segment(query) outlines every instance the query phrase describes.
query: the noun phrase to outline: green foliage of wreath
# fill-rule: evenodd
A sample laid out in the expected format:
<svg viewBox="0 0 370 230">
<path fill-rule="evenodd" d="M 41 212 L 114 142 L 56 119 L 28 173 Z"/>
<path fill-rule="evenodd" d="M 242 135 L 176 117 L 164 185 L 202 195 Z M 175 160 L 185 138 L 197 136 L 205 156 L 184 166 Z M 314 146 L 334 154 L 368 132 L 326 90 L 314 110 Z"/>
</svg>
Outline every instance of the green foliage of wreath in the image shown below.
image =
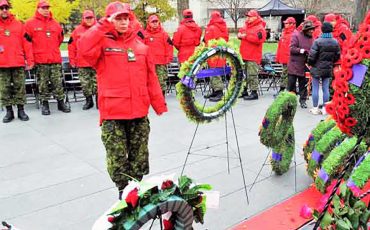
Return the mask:
<svg viewBox="0 0 370 230">
<path fill-rule="evenodd" d="M 223 98 L 218 102 L 211 106 L 205 106 L 197 101 L 195 99 L 193 91 L 183 84 L 181 81 L 176 84 L 177 97 L 180 102 L 182 108 L 189 120 L 198 123 L 205 123 L 210 122 L 215 119 L 219 118 L 235 104 L 240 93 L 242 91 L 243 85 L 241 73 L 243 64 L 243 61 L 239 53 L 237 52 L 238 48 L 222 39 L 218 40 L 210 40 L 207 47 L 205 44 L 197 47 L 193 55 L 187 61 L 182 64 L 178 76 L 181 79 L 187 76 L 191 76 L 191 72 L 194 64 L 200 58 L 204 59 L 206 53 L 216 47 L 221 47 L 225 49 L 230 48 L 235 54 L 237 60 L 229 54 L 227 52 L 222 56 L 231 67 L 231 75 L 226 92 L 224 92 Z M 237 65 L 241 66 L 240 70 L 236 69 Z"/>
<path fill-rule="evenodd" d="M 350 180 L 354 182 L 354 183 L 358 188 L 362 189 L 369 180 L 370 178 L 370 154 L 367 154 L 365 158 L 363 160 L 353 171 L 350 177 Z"/>
<path fill-rule="evenodd" d="M 312 130 L 306 142 L 303 147 L 303 153 L 305 161 L 308 163 L 308 159 L 310 153 L 311 154 L 318 140 L 320 140 L 323 136 L 325 134 L 336 125 L 336 122 L 332 119 L 329 118 L 329 119 L 322 121 Z"/>
<path fill-rule="evenodd" d="M 295 94 L 288 92 L 281 92 L 268 109 L 262 122 L 259 134 L 261 143 L 266 146 L 272 149 L 271 163 L 273 171 L 274 171 L 279 175 L 281 175 L 288 171 L 295 148 L 295 143 L 293 121 L 296 112 L 297 104 L 297 97 Z"/>
</svg>

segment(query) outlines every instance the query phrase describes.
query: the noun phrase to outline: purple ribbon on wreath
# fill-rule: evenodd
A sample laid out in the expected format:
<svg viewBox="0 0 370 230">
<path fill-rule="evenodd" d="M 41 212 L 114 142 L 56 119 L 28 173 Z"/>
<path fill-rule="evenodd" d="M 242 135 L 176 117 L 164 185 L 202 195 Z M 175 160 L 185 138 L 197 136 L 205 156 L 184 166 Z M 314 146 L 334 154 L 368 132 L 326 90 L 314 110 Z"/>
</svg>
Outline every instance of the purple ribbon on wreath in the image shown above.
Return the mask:
<svg viewBox="0 0 370 230">
<path fill-rule="evenodd" d="M 318 176 L 322 179 L 325 184 L 329 179 L 329 176 L 323 168 L 321 169 L 320 170 Z"/>
<path fill-rule="evenodd" d="M 360 165 L 370 152 L 369 150 L 367 153 L 360 157 L 360 158 L 356 163 L 354 168 L 356 168 Z"/>
<path fill-rule="evenodd" d="M 311 133 L 309 136 L 308 142 L 309 140 L 309 142 L 314 141 L 314 137 Z"/>
<path fill-rule="evenodd" d="M 187 87 L 191 89 L 195 89 L 195 84 L 193 80 L 190 76 L 184 76 L 181 80 L 182 84 L 183 84 Z"/>
<path fill-rule="evenodd" d="M 268 127 L 270 123 L 269 119 L 265 118 L 264 118 L 262 122 L 263 128 L 266 128 L 264 129 L 268 128 Z"/>
<path fill-rule="evenodd" d="M 322 159 L 322 155 L 323 154 L 319 153 L 315 148 L 312 153 L 311 158 L 317 162 L 318 163 L 320 163 Z"/>
<path fill-rule="evenodd" d="M 278 153 L 277 153 L 273 151 L 272 154 L 272 159 L 275 161 L 282 161 L 282 154 Z"/>
</svg>

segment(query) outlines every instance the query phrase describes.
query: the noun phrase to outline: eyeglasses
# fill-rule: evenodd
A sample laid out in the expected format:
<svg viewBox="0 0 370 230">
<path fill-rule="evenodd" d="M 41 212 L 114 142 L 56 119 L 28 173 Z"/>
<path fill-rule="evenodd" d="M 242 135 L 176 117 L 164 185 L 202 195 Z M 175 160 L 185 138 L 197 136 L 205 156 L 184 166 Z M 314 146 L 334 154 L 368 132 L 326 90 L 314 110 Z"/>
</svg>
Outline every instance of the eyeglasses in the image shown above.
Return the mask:
<svg viewBox="0 0 370 230">
<path fill-rule="evenodd" d="M 43 10 L 47 10 L 51 7 L 49 6 L 45 6 L 41 7 Z"/>
<path fill-rule="evenodd" d="M 1 5 L 0 10 L 4 11 L 2 10 L 9 10 L 9 6 L 2 6 Z"/>
<path fill-rule="evenodd" d="M 151 23 L 158 23 L 160 21 L 156 20 L 152 20 L 154 21 L 151 21 Z"/>
<path fill-rule="evenodd" d="M 93 19 L 95 17 L 89 16 L 84 18 L 88 20 L 90 19 Z"/>
</svg>

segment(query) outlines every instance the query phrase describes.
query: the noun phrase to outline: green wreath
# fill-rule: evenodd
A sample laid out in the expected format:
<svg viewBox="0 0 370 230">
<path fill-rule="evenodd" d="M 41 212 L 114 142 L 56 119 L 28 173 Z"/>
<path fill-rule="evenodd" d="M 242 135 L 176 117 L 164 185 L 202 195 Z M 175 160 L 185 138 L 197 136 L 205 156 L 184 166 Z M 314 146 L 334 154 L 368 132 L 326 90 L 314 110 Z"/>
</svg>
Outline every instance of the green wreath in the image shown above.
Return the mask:
<svg viewBox="0 0 370 230">
<path fill-rule="evenodd" d="M 267 147 L 272 148 L 271 162 L 273 171 L 280 175 L 288 171 L 294 152 L 295 144 L 293 121 L 296 112 L 297 104 L 297 98 L 295 94 L 288 92 L 281 92 L 272 104 L 268 109 L 262 122 L 259 133 L 261 143 Z"/>
<path fill-rule="evenodd" d="M 358 160 L 354 168 L 349 180 L 347 181 L 347 185 L 352 191 L 356 191 L 363 188 L 370 178 L 370 150 L 369 150 Z"/>
<path fill-rule="evenodd" d="M 197 123 L 203 123 L 210 122 L 215 119 L 219 118 L 227 112 L 235 103 L 242 89 L 244 76 L 243 71 L 243 62 L 239 53 L 235 51 L 232 46 L 221 38 L 220 40 L 211 40 L 207 46 L 204 44 L 196 48 L 195 52 L 189 59 L 189 60 L 182 64 L 178 76 L 181 80 L 176 84 L 177 96 L 180 102 L 182 108 L 189 119 Z M 213 106 L 207 106 L 198 102 L 195 97 L 193 92 L 198 81 L 197 74 L 204 65 L 207 59 L 214 57 L 214 56 L 218 55 L 227 60 L 225 61 L 229 64 L 230 72 L 230 79 L 226 90 L 222 99 Z"/>
</svg>

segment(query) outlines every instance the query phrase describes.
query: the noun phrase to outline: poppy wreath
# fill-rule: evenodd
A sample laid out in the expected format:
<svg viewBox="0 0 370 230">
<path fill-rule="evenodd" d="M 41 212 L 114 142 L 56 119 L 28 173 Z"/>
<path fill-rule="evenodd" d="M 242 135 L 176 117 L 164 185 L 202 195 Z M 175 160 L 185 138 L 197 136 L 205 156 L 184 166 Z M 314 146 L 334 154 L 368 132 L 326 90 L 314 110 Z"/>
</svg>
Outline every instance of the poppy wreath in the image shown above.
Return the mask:
<svg viewBox="0 0 370 230">
<path fill-rule="evenodd" d="M 181 106 L 189 120 L 198 123 L 206 123 L 218 118 L 225 114 L 235 103 L 241 91 L 242 91 L 244 74 L 243 71 L 243 62 L 240 55 L 233 46 L 222 39 L 214 40 L 209 41 L 208 46 L 204 44 L 196 48 L 195 52 L 186 62 L 182 64 L 178 76 L 181 80 L 176 84 L 177 98 L 179 99 Z M 222 99 L 212 106 L 205 106 L 205 104 L 197 102 L 193 92 L 196 86 L 198 80 L 197 78 L 197 74 L 202 67 L 208 62 L 206 61 L 216 56 L 218 55 L 225 59 L 228 64 L 226 68 L 230 68 L 230 79 L 226 90 Z"/>
<path fill-rule="evenodd" d="M 369 12 L 364 22 L 359 26 L 359 30 L 353 38 L 345 44 L 345 52 L 342 57 L 342 61 L 341 66 L 336 68 L 333 73 L 335 77 L 332 84 L 335 93 L 334 94 L 331 102 L 326 105 L 326 110 L 333 118 L 337 122 L 337 126 L 345 133 L 350 136 L 364 136 L 365 141 L 368 145 L 370 142 L 370 126 L 368 122 L 370 119 L 370 110 L 367 108 L 370 103 L 370 47 L 370 27 L 368 21 L 370 17 L 370 13 Z"/>
<path fill-rule="evenodd" d="M 177 229 L 192 229 L 192 225 L 193 221 L 204 224 L 204 216 L 206 212 L 206 196 L 203 191 L 211 190 L 211 186 L 207 184 L 203 184 L 195 185 L 192 179 L 185 176 L 181 176 L 176 184 L 171 180 L 163 181 L 160 186 L 145 182 L 141 182 L 126 195 L 109 213 L 107 219 L 112 225 L 108 230 L 124 230 L 122 229 L 138 230 L 148 222 L 157 218 L 161 215 L 171 212 L 172 214 L 169 219 L 162 219 L 166 230 Z"/>
<path fill-rule="evenodd" d="M 336 124 L 334 120 L 330 118 L 329 118 L 324 121 L 322 121 L 317 125 L 315 129 L 312 130 L 308 138 L 303 146 L 303 152 L 305 161 L 308 163 L 308 157 L 310 153 L 311 155 L 318 140 L 320 140 L 329 130 L 333 128 Z"/>
<path fill-rule="evenodd" d="M 356 163 L 356 164 L 348 181 L 347 180 L 347 185 L 352 191 L 356 196 L 360 195 L 360 191 L 361 191 L 369 180 L 370 178 L 370 150 L 368 150 Z"/>
<path fill-rule="evenodd" d="M 281 92 L 268 109 L 262 122 L 259 133 L 261 143 L 267 147 L 272 148 L 272 154 L 271 159 L 272 169 L 279 175 L 281 175 L 288 171 L 295 148 L 293 121 L 296 112 L 297 104 L 297 98 L 295 94 L 290 92 Z"/>
</svg>

